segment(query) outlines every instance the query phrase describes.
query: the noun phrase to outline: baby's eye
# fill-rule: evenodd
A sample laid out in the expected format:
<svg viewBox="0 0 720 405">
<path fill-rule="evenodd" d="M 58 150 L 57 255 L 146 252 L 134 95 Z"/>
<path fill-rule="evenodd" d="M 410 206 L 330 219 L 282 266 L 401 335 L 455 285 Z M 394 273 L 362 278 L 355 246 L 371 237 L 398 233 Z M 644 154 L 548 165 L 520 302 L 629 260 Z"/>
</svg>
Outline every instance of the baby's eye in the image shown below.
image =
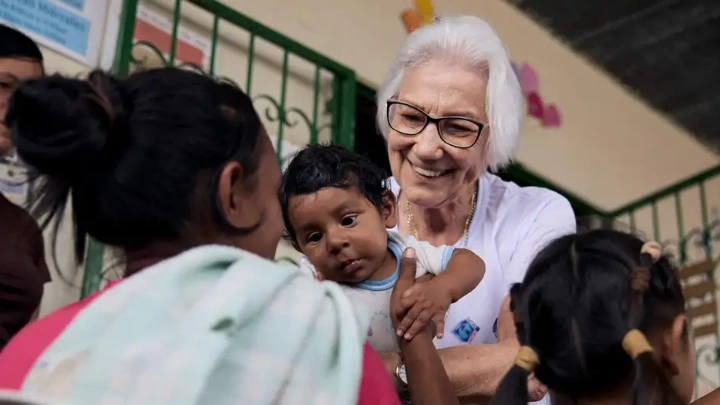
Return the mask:
<svg viewBox="0 0 720 405">
<path fill-rule="evenodd" d="M 353 225 L 355 223 L 357 216 L 355 215 L 348 215 L 341 220 L 341 225 L 345 227 Z"/>
<path fill-rule="evenodd" d="M 319 242 L 322 238 L 322 234 L 317 232 L 316 232 L 309 234 L 307 237 L 307 241 L 311 243 L 315 243 Z"/>
</svg>

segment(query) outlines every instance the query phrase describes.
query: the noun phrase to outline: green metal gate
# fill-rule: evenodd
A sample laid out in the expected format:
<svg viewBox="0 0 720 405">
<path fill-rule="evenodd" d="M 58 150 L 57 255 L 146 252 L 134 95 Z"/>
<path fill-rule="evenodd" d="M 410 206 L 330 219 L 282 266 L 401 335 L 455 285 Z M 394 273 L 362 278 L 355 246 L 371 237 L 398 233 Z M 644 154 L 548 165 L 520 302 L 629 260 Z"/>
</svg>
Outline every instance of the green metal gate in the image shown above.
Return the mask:
<svg viewBox="0 0 720 405">
<path fill-rule="evenodd" d="M 242 88 L 253 100 L 269 133 L 274 136 L 277 157 L 281 164 L 287 155 L 282 149 L 290 143 L 299 147 L 324 141 L 330 141 L 350 148 L 354 147 L 355 109 L 357 83 L 354 71 L 217 1 L 205 0 L 140 1 L 136 0 L 125 0 L 122 11 L 114 69 L 116 74 L 124 76 L 135 70 L 163 66 L 175 66 L 196 71 Z M 170 27 L 170 47 L 164 51 L 151 41 L 135 39 L 136 25 L 140 7 L 167 17 Z M 90 240 L 86 260 L 81 296 L 85 297 L 100 287 L 108 270 L 103 245 Z M 185 29 L 209 40 L 209 59 L 206 65 L 181 60 L 179 42 Z"/>
<path fill-rule="evenodd" d="M 673 256 L 677 264 L 687 303 L 687 312 L 691 321 L 697 348 L 697 377 L 696 391 L 720 387 L 720 338 L 718 328 L 717 286 L 715 277 L 720 257 L 720 165 L 665 188 L 604 215 L 603 226 L 641 234 L 647 239 L 654 239 L 662 244 L 665 252 Z"/>
</svg>

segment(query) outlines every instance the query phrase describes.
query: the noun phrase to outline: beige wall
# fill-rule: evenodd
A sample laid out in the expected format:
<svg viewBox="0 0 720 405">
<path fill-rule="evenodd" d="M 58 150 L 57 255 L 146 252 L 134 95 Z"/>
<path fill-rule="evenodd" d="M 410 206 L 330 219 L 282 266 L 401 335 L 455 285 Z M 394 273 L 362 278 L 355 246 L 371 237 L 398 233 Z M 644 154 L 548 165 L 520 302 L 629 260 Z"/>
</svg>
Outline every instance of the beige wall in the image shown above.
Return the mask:
<svg viewBox="0 0 720 405">
<path fill-rule="evenodd" d="M 532 122 L 527 125 L 518 158 L 523 164 L 601 207 L 610 209 L 716 164 L 720 163 L 720 158 L 709 152 L 680 129 L 644 105 L 596 68 L 552 38 L 550 34 L 502 0 L 471 1 L 461 0 L 434 0 L 435 8 L 439 14 L 473 14 L 485 18 L 497 29 L 507 45 L 514 60 L 521 63 L 531 63 L 539 73 L 542 97 L 559 105 L 563 113 L 565 123 L 561 129 L 545 130 Z M 399 19 L 399 12 L 413 3 L 408 0 L 309 0 L 293 3 L 282 0 L 230 0 L 225 3 L 251 16 L 355 69 L 368 84 L 375 86 L 380 83 L 396 51 L 406 35 Z"/>
</svg>

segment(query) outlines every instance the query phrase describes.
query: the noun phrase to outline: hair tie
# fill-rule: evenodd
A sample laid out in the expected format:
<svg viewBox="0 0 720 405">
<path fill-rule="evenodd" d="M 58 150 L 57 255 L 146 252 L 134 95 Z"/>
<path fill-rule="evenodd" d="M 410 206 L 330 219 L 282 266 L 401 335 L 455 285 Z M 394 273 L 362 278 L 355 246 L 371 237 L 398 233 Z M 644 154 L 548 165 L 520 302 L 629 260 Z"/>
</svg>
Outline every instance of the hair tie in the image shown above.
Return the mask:
<svg viewBox="0 0 720 405">
<path fill-rule="evenodd" d="M 531 347 L 527 346 L 521 346 L 515 360 L 515 365 L 525 370 L 529 373 L 535 370 L 535 369 L 540 363 L 539 357 L 535 351 Z"/>
<path fill-rule="evenodd" d="M 644 243 L 641 249 L 641 254 L 649 254 L 652 258 L 653 262 L 657 262 L 662 255 L 662 246 L 658 242 L 652 241 Z"/>
<path fill-rule="evenodd" d="M 630 276 L 630 284 L 632 289 L 637 292 L 641 293 L 645 293 L 649 288 L 651 275 L 649 269 L 645 267 L 640 267 L 632 270 Z"/>
<path fill-rule="evenodd" d="M 647 340 L 645 336 L 641 331 L 636 329 L 632 329 L 626 333 L 622 341 L 622 346 L 623 348 L 633 360 L 645 353 L 650 353 L 654 351 L 652 347 Z"/>
</svg>

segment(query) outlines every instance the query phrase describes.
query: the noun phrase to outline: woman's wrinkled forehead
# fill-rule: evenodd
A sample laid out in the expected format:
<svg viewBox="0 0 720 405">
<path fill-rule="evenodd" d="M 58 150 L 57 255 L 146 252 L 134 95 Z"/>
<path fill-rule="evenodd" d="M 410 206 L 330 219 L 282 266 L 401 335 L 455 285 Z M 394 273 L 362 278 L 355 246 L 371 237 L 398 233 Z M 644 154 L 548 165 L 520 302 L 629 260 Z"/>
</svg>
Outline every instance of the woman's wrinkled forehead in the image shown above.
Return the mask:
<svg viewBox="0 0 720 405">
<path fill-rule="evenodd" d="M 481 71 L 460 65 L 451 65 L 442 61 L 436 61 L 409 68 L 402 79 L 396 99 L 409 103 L 434 116 L 461 116 L 485 122 L 487 115 L 485 111 L 487 82 L 486 77 Z"/>
</svg>

